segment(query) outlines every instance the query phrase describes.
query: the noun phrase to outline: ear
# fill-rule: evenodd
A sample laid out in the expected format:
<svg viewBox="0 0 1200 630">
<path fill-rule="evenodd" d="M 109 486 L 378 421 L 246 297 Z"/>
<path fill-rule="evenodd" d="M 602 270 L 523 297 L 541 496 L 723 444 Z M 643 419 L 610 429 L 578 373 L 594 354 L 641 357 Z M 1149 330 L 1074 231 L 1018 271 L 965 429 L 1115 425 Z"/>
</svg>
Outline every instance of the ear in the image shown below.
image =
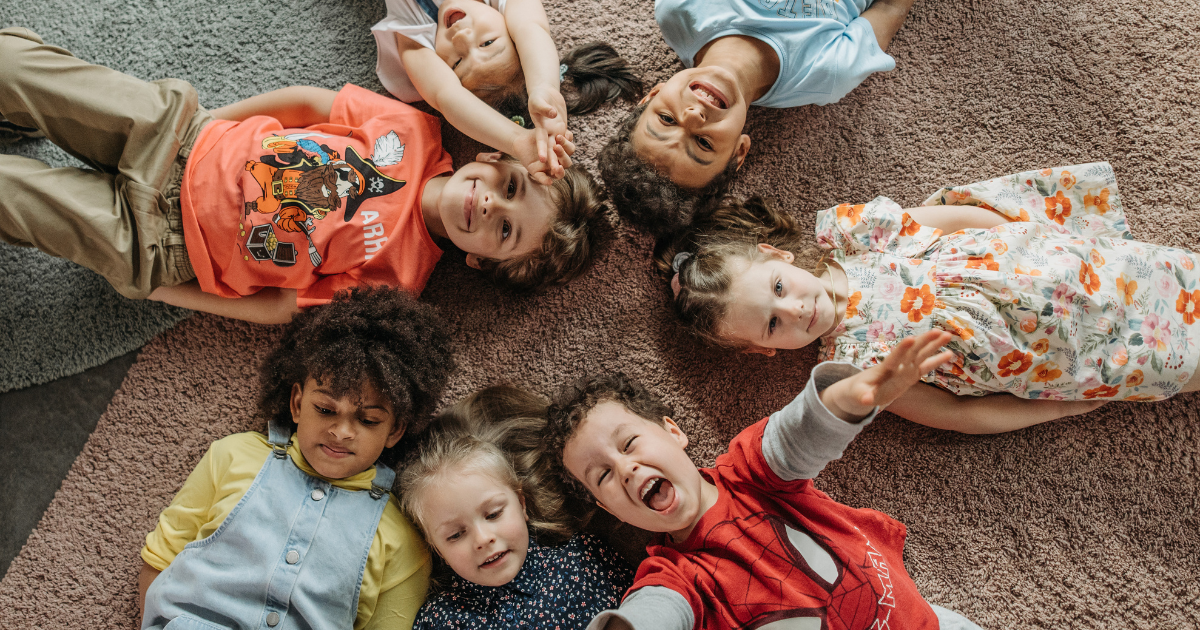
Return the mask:
<svg viewBox="0 0 1200 630">
<path fill-rule="evenodd" d="M 767 348 L 759 346 L 751 346 L 742 350 L 742 353 L 751 354 L 761 354 L 770 357 L 776 356 L 776 348 Z"/>
<path fill-rule="evenodd" d="M 655 96 L 660 92 L 664 84 L 663 83 L 659 83 L 643 96 L 643 97 L 638 103 L 639 106 L 645 105 Z"/>
<path fill-rule="evenodd" d="M 765 243 L 760 243 L 757 247 L 760 253 L 778 258 L 786 263 L 790 264 L 794 261 L 795 257 L 793 253 L 789 251 L 780 249 Z"/>
<path fill-rule="evenodd" d="M 525 521 L 528 522 L 529 518 L 526 505 L 526 501 L 523 492 L 518 490 L 517 493 L 522 510 Z"/>
<path fill-rule="evenodd" d="M 742 134 L 739 138 L 733 154 L 737 161 L 737 171 L 741 168 L 747 155 L 751 145 L 751 140 L 750 136 L 746 134 Z"/>
<path fill-rule="evenodd" d="M 679 444 L 681 448 L 686 448 L 688 444 L 688 439 L 686 435 L 670 417 L 664 416 L 663 419 L 663 427 L 674 440 Z"/>
<path fill-rule="evenodd" d="M 615 517 L 616 517 L 616 515 L 612 513 L 612 511 L 606 507 L 603 503 L 598 500 L 595 501 L 595 502 L 597 506 L 604 510 L 606 512 Z M 619 517 L 618 520 L 620 520 Z"/>
<path fill-rule="evenodd" d="M 482 162 L 496 162 L 500 161 L 502 157 L 502 153 L 498 152 L 489 152 L 485 153 L 481 153 L 477 154 L 475 161 Z"/>
<path fill-rule="evenodd" d="M 402 437 L 406 430 L 406 423 L 397 418 L 393 418 L 394 426 L 392 430 L 389 434 L 385 443 L 387 448 L 394 447 Z"/>
<path fill-rule="evenodd" d="M 468 253 L 466 256 L 466 263 L 469 267 L 473 269 L 480 270 L 481 266 L 480 261 L 481 261 L 481 257 L 477 255 Z"/>
<path fill-rule="evenodd" d="M 290 401 L 290 411 L 292 416 L 293 422 L 296 422 L 300 414 L 301 406 L 301 402 L 303 394 L 303 386 L 299 383 L 294 383 L 291 394 Z"/>
</svg>

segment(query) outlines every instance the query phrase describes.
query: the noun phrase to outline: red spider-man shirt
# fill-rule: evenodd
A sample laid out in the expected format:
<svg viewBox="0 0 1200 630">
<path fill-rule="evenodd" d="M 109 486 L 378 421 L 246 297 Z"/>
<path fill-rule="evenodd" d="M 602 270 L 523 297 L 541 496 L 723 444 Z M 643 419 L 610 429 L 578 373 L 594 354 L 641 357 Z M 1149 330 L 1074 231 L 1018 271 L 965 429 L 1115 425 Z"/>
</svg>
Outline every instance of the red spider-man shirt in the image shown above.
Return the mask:
<svg viewBox="0 0 1200 630">
<path fill-rule="evenodd" d="M 836 502 L 814 487 L 812 480 L 784 481 L 773 472 L 761 453 L 765 419 L 739 433 L 713 468 L 700 470 L 718 489 L 718 502 L 703 514 L 687 541 L 675 545 L 664 535 L 646 548 L 650 557 L 641 563 L 631 592 L 646 586 L 664 586 L 685 596 L 694 612 L 695 628 L 796 630 L 938 629 L 939 623 L 933 609 L 924 601 L 902 563 L 905 525 L 875 510 L 852 508 Z"/>
</svg>

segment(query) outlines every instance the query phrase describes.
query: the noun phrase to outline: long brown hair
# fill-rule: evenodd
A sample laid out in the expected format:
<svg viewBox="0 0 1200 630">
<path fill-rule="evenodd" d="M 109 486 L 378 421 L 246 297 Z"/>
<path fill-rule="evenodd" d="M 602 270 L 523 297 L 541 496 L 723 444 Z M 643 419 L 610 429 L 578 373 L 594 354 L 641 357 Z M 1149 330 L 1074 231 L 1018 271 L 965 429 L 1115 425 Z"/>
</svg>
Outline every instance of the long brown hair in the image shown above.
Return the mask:
<svg viewBox="0 0 1200 630">
<path fill-rule="evenodd" d="M 719 347 L 738 349 L 744 346 L 720 334 L 721 323 L 727 314 L 729 293 L 734 278 L 728 263 L 735 256 L 755 263 L 763 256 L 757 248 L 761 243 L 796 254 L 792 265 L 811 270 L 817 266 L 821 253 L 810 237 L 803 234 L 792 217 L 776 209 L 772 203 L 760 196 L 753 196 L 744 200 L 728 197 L 698 215 L 690 225 L 660 242 L 655 253 L 655 262 L 660 272 L 670 280 L 678 273 L 678 294 L 671 288 L 677 315 L 699 338 Z M 674 269 L 676 257 L 682 253 L 689 254 L 678 265 L 678 269 Z"/>
</svg>

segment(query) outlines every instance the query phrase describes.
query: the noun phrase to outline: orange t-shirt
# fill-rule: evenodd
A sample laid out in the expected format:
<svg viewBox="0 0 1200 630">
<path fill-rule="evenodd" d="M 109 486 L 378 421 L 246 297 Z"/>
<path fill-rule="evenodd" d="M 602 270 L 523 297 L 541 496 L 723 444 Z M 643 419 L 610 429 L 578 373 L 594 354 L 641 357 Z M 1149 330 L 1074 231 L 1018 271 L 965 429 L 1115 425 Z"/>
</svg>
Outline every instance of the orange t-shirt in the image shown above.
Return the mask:
<svg viewBox="0 0 1200 630">
<path fill-rule="evenodd" d="M 431 178 L 452 172 L 451 157 L 441 148 L 440 121 L 403 103 L 348 84 L 336 96 L 328 122 L 301 129 L 285 129 L 277 119 L 260 115 L 240 122 L 216 120 L 203 129 L 187 161 L 181 196 L 186 247 L 202 290 L 224 297 L 248 296 L 265 287 L 295 288 L 299 307 L 328 302 L 336 290 L 364 284 L 388 284 L 419 294 L 442 252 L 433 241 L 424 222 L 420 201 L 424 186 Z"/>
</svg>

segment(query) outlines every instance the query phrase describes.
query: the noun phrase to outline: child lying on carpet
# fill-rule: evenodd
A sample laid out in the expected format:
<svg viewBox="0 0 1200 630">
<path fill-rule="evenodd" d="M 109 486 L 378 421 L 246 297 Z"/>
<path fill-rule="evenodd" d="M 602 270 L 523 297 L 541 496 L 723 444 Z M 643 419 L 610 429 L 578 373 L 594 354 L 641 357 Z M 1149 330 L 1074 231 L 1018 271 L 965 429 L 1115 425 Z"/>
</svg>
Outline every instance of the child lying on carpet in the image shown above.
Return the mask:
<svg viewBox="0 0 1200 630">
<path fill-rule="evenodd" d="M 623 216 L 657 234 L 665 234 L 688 222 L 696 209 L 722 196 L 751 148 L 750 137 L 743 132 L 749 105 L 783 108 L 835 103 L 873 72 L 892 70 L 896 62 L 885 52 L 911 8 L 912 0 L 656 0 L 655 17 L 663 36 L 687 68 L 654 87 L 624 121 L 600 155 L 601 174 Z"/>
<path fill-rule="evenodd" d="M 260 414 L 269 418 L 269 433 L 247 432 L 214 441 L 146 539 L 138 585 L 144 608 L 142 627 L 201 627 L 200 620 L 226 627 L 309 628 L 408 628 L 425 595 L 431 566 L 428 551 L 390 493 L 397 454 L 393 448 L 406 430 L 420 431 L 453 366 L 449 337 L 442 329 L 435 311 L 397 289 L 354 289 L 296 316 L 260 369 Z"/>
<path fill-rule="evenodd" d="M 587 113 L 610 99 L 635 97 L 641 94 L 641 84 L 611 46 L 593 43 L 570 50 L 561 65 L 541 0 L 386 0 L 388 15 L 372 28 L 378 48 L 377 71 L 382 85 L 398 98 L 407 102 L 423 100 L 443 114 L 451 125 L 478 141 L 493 147 L 513 147 L 511 152 L 534 173 L 543 164 L 548 164 L 547 172 L 556 175 L 561 171 L 556 154 L 551 150 L 558 138 L 570 139 L 566 115 Z M 560 91 L 560 81 L 570 77 L 580 95 L 568 105 Z M 525 116 L 529 117 L 534 129 L 524 129 Z M 508 118 L 515 114 L 520 123 L 515 127 Z"/>
<path fill-rule="evenodd" d="M 806 239 L 792 219 L 758 199 L 723 205 L 660 249 L 658 264 L 671 279 L 677 313 L 700 337 L 716 345 L 773 355 L 776 349 L 796 349 L 820 339 L 822 360 L 846 361 L 864 367 L 878 363 L 903 339 L 930 329 L 952 332 L 954 358 L 897 399 L 888 410 L 923 425 L 972 433 L 1002 432 L 1088 411 L 1109 400 L 1149 401 L 1199 389 L 1196 316 L 1200 310 L 1200 261 L 1193 252 L 1133 241 L 1126 224 L 1112 169 L 1106 162 L 1023 173 L 935 192 L 922 207 L 905 210 L 884 196 L 864 205 L 841 205 L 818 214 L 816 235 L 829 263 L 803 264 Z"/>
<path fill-rule="evenodd" d="M 848 364 L 826 363 L 816 366 L 802 394 L 782 410 L 742 431 L 712 469 L 697 469 L 684 450 L 689 442 L 660 401 L 621 374 L 588 377 L 561 392 L 551 407 L 547 437 L 549 454 L 556 456 L 571 487 L 629 525 L 664 534 L 649 545 L 632 587 L 618 610 L 601 613 L 588 628 L 625 628 L 663 630 L 757 628 L 879 628 L 978 629 L 973 623 L 954 612 L 926 603 L 902 564 L 905 527 L 882 513 L 840 505 L 815 488 L 812 479 L 893 399 L 908 389 L 923 373 L 947 360 L 951 353 L 938 351 L 950 335 L 933 331 L 903 340 L 882 364 L 863 371 Z"/>
<path fill-rule="evenodd" d="M 189 308 L 264 323 L 286 322 L 299 307 L 327 302 L 337 290 L 363 284 L 390 284 L 419 294 L 442 252 L 432 237 L 444 238 L 466 252 L 467 264 L 508 285 L 528 290 L 578 276 L 592 254 L 593 224 L 600 219 L 602 193 L 584 170 L 572 167 L 550 187 L 537 184 L 523 166 L 499 154 L 485 154 L 455 172 L 440 142 L 440 121 L 394 100 L 348 84 L 338 92 L 309 87 L 289 87 L 208 112 L 198 106 L 194 88 L 176 78 L 145 82 L 104 67 L 81 62 L 63 49 L 45 45 L 27 28 L 0 29 L 0 115 L 32 134 L 41 134 L 97 170 L 50 168 L 39 160 L 0 154 L 0 239 L 67 258 L 100 273 L 125 297 L 154 299 Z"/>
<path fill-rule="evenodd" d="M 403 466 L 397 486 L 402 508 L 451 571 L 417 614 L 416 629 L 447 629 L 551 628 L 582 630 L 593 616 L 616 605 L 632 580 L 632 572 L 610 548 L 591 535 L 576 532 L 581 520 L 565 505 L 561 485 L 540 454 L 546 422 L 546 404 L 539 397 L 517 388 L 496 385 L 472 394 L 437 419 Z"/>
</svg>

